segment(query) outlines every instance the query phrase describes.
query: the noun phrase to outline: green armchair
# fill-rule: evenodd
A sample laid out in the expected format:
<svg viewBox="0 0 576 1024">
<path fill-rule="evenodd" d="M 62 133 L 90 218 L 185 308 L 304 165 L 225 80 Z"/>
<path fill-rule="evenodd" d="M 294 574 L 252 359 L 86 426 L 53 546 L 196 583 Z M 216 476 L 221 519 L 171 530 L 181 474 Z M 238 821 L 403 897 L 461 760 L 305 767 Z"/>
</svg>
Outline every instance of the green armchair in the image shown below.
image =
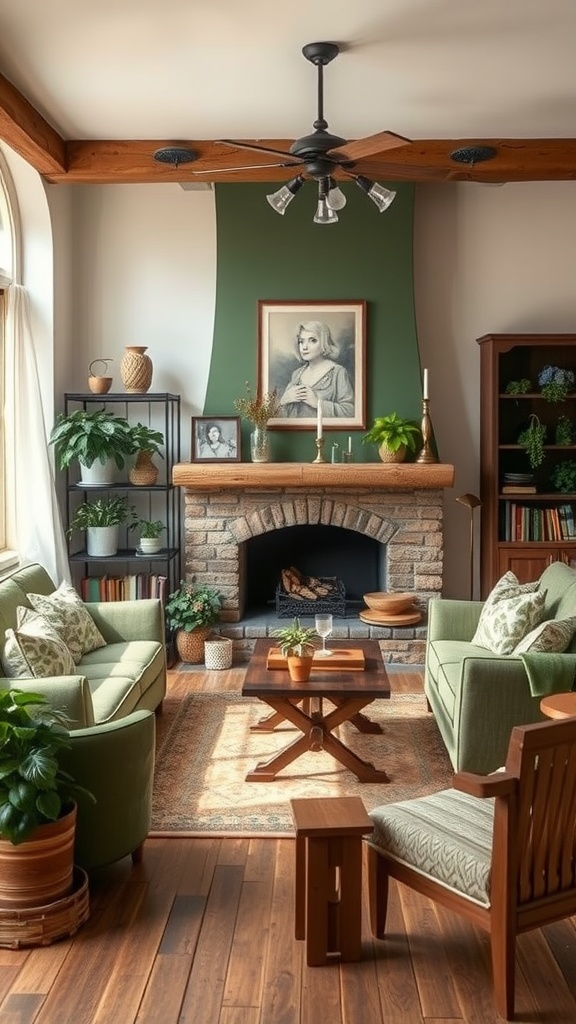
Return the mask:
<svg viewBox="0 0 576 1024">
<path fill-rule="evenodd" d="M 71 747 L 61 753 L 60 762 L 63 768 L 96 797 L 96 804 L 85 797 L 79 797 L 74 862 L 86 870 L 98 868 L 131 854 L 134 864 L 141 859 L 143 844 L 150 827 L 155 748 L 155 715 L 152 711 L 141 710 L 115 721 L 70 732 Z"/>
</svg>

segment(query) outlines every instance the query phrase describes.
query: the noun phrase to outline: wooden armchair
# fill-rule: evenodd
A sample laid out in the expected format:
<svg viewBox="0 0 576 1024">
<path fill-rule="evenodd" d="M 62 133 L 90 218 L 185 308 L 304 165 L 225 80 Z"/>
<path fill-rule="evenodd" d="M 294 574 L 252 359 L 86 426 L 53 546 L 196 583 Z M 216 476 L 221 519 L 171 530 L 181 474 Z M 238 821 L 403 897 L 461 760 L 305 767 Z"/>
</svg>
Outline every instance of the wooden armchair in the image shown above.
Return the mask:
<svg viewBox="0 0 576 1024">
<path fill-rule="evenodd" d="M 369 842 L 369 883 L 372 931 L 377 938 L 384 938 L 389 875 L 466 917 L 490 933 L 496 1009 L 506 1019 L 511 1019 L 514 1011 L 516 935 L 576 913 L 576 718 L 514 727 L 511 734 L 505 768 L 485 777 L 465 772 L 454 775 L 453 788 L 427 797 L 382 806 L 369 812 L 375 826 Z"/>
</svg>

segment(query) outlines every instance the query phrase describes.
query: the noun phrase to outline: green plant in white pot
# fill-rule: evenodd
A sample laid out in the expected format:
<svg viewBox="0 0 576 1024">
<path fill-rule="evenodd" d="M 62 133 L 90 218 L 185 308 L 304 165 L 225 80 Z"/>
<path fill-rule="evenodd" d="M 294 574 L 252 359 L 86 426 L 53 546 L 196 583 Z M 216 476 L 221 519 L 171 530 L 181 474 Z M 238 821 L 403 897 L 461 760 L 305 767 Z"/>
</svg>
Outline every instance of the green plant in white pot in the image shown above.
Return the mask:
<svg viewBox="0 0 576 1024">
<path fill-rule="evenodd" d="M 417 443 L 421 437 L 420 427 L 413 421 L 400 417 L 394 412 L 388 415 L 375 418 L 372 427 L 362 438 L 362 443 L 373 443 L 377 445 L 381 460 L 385 462 L 403 462 L 408 452 L 415 452 Z"/>
<path fill-rule="evenodd" d="M 136 516 L 136 511 L 126 498 L 117 496 L 84 502 L 75 510 L 68 529 L 69 535 L 76 529 L 86 531 L 87 539 L 87 553 L 91 556 L 112 556 L 116 554 L 118 549 L 118 534 L 120 525 L 126 525 Z"/>
<path fill-rule="evenodd" d="M 162 520 L 151 520 L 138 517 L 128 528 L 139 532 L 139 549 L 138 553 L 145 554 L 154 554 L 159 552 L 162 547 L 162 540 L 161 536 L 166 527 Z"/>
<path fill-rule="evenodd" d="M 102 410 L 92 411 L 76 410 L 68 415 L 60 414 L 50 434 L 49 443 L 54 446 L 58 464 L 62 471 L 76 461 L 80 464 L 82 478 L 81 482 L 83 486 L 99 486 L 113 481 L 114 466 L 121 470 L 124 466 L 126 458 L 135 451 L 130 425 L 126 419 Z"/>
</svg>

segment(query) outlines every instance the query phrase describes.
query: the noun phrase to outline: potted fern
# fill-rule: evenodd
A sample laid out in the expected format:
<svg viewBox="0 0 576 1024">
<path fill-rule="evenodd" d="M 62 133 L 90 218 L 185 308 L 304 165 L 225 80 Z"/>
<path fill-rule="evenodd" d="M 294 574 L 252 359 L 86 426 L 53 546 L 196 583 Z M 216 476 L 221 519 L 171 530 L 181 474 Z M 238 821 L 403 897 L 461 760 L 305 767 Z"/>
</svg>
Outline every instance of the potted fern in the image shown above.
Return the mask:
<svg viewBox="0 0 576 1024">
<path fill-rule="evenodd" d="M 362 439 L 362 443 L 373 443 L 377 445 L 381 460 L 385 462 L 402 462 L 406 458 L 408 451 L 415 452 L 417 443 L 421 435 L 419 426 L 413 421 L 400 417 L 394 412 L 388 415 L 375 418 L 372 426 Z"/>
</svg>

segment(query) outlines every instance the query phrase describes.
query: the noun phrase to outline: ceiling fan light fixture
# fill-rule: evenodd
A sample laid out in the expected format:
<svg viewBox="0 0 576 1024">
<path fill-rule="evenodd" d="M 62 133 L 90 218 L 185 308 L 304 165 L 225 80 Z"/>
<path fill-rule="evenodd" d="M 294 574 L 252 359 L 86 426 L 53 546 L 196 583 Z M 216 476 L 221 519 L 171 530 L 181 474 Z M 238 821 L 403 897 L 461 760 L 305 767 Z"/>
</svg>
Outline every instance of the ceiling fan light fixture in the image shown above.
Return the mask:
<svg viewBox="0 0 576 1024">
<path fill-rule="evenodd" d="M 375 204 L 381 213 L 385 211 L 391 204 L 396 196 L 396 192 L 385 188 L 385 187 L 361 175 L 357 175 L 355 178 L 356 183 L 369 197 Z"/>
<path fill-rule="evenodd" d="M 266 196 L 267 201 L 278 214 L 284 215 L 286 208 L 292 200 L 304 183 L 305 178 L 300 175 L 292 179 L 275 192 Z"/>
<path fill-rule="evenodd" d="M 338 185 L 330 177 L 326 197 L 326 201 L 329 208 L 334 211 L 339 211 L 345 207 L 347 200 L 345 195 Z"/>
<path fill-rule="evenodd" d="M 327 200 L 325 196 L 320 196 L 318 200 L 317 210 L 313 219 L 316 224 L 333 224 L 338 222 L 338 216 L 336 212 L 328 206 Z"/>
</svg>

